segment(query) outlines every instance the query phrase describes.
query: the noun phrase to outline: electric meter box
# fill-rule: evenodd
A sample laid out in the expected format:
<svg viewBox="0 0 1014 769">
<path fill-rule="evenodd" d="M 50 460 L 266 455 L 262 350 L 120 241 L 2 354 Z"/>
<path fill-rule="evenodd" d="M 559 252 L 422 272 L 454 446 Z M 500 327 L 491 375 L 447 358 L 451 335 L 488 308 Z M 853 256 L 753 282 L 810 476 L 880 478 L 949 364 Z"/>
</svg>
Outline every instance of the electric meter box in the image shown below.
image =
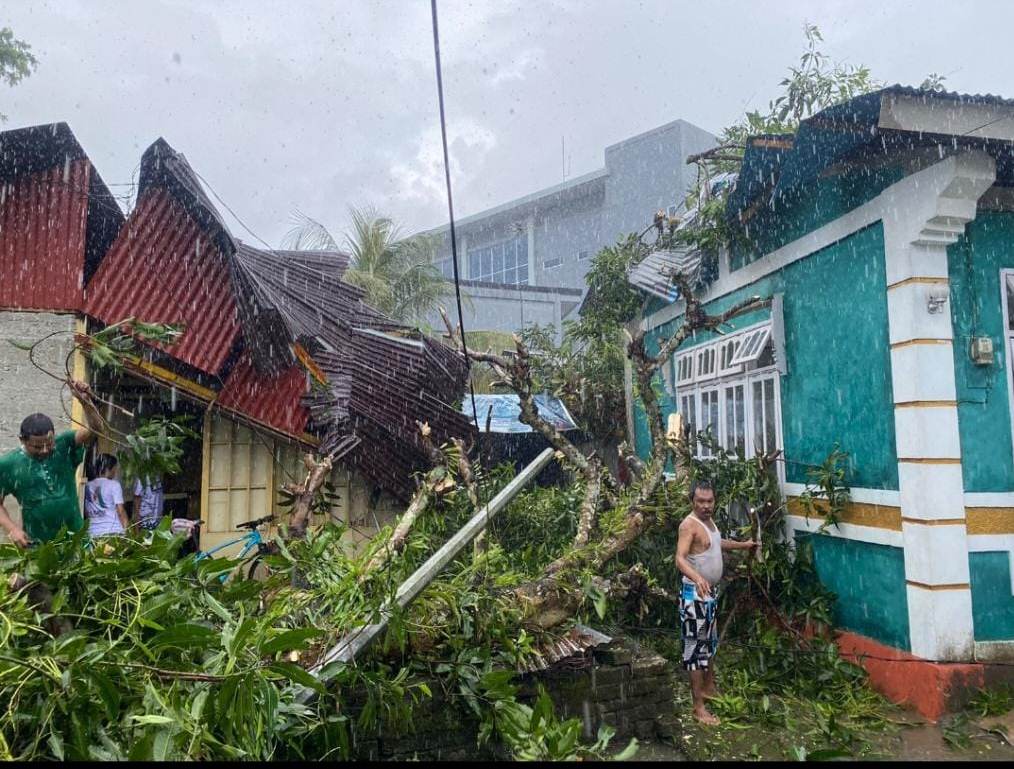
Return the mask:
<svg viewBox="0 0 1014 769">
<path fill-rule="evenodd" d="M 978 365 L 991 365 L 994 360 L 994 354 L 992 337 L 972 337 L 970 354 L 974 363 Z"/>
</svg>

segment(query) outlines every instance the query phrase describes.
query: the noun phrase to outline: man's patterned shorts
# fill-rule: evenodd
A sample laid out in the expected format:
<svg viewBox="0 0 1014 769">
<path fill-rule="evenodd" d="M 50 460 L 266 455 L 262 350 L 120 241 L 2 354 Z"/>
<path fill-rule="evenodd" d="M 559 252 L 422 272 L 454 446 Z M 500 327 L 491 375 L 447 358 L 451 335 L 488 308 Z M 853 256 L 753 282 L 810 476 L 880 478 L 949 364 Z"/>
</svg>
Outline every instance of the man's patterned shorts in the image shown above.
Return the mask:
<svg viewBox="0 0 1014 769">
<path fill-rule="evenodd" d="M 684 670 L 705 670 L 709 668 L 711 660 L 715 653 L 718 641 L 716 608 L 717 604 L 717 587 L 712 585 L 711 597 L 703 600 L 697 597 L 696 585 L 683 581 L 680 606 L 681 634 L 684 642 L 683 659 Z"/>
</svg>

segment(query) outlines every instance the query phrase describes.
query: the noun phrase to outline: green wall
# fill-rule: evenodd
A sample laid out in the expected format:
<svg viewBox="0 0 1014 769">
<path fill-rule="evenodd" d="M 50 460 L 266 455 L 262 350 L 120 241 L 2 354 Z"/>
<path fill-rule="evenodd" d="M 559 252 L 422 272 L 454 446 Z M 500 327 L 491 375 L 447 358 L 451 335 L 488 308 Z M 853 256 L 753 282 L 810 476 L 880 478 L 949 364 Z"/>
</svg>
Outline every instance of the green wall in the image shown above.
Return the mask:
<svg viewBox="0 0 1014 769">
<path fill-rule="evenodd" d="M 1012 592 L 1010 561 L 1010 553 L 1004 552 L 975 552 L 969 554 L 974 637 L 978 641 L 1014 640 L 1014 596 Z"/>
<path fill-rule="evenodd" d="M 965 490 L 972 492 L 1014 491 L 1014 460 L 1006 367 L 1007 354 L 1002 313 L 1002 291 L 999 270 L 1014 267 L 1014 214 L 982 212 L 967 226 L 965 236 L 949 249 L 949 275 L 951 283 L 951 310 L 954 333 L 955 374 Z M 971 336 L 990 336 L 994 341 L 995 365 L 984 367 L 975 365 L 968 356 Z"/>
<path fill-rule="evenodd" d="M 786 458 L 794 462 L 820 464 L 837 442 L 851 455 L 852 485 L 869 488 L 898 489 L 889 351 L 883 229 L 878 222 L 738 291 L 709 303 L 707 310 L 714 314 L 751 295 L 769 296 L 783 292 L 788 374 L 781 378 L 782 427 Z M 767 309 L 738 318 L 731 326 L 739 329 L 770 316 Z M 807 481 L 805 467 L 787 463 L 786 480 L 801 483 Z M 649 335 L 655 341 L 672 330 L 678 321 L 669 322 Z M 703 332 L 680 349 L 708 341 L 715 335 Z M 639 451 L 649 444 L 638 435 Z"/>
<path fill-rule="evenodd" d="M 797 534 L 797 541 L 807 540 L 813 546 L 815 567 L 822 583 L 836 594 L 835 621 L 838 627 L 854 631 L 896 648 L 910 650 L 909 624 L 903 550 L 899 548 L 816 534 Z"/>
</svg>

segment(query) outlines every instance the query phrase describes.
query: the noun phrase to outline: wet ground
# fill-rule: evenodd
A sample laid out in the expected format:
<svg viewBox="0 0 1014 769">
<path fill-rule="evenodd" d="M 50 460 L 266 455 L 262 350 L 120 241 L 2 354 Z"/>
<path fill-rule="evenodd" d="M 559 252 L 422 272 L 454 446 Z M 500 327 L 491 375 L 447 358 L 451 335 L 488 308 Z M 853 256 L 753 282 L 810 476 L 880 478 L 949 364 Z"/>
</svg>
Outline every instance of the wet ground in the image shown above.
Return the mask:
<svg viewBox="0 0 1014 769">
<path fill-rule="evenodd" d="M 926 722 L 913 712 L 898 708 L 890 708 L 882 725 L 866 729 L 855 729 L 850 748 L 832 747 L 823 743 L 804 727 L 793 731 L 774 729 L 769 725 L 753 724 L 743 721 L 727 721 L 716 728 L 700 727 L 688 717 L 681 717 L 681 732 L 671 740 L 656 740 L 642 743 L 635 759 L 641 761 L 771 760 L 800 760 L 808 757 L 830 759 L 966 761 L 1014 761 L 1014 748 L 1005 735 L 1014 736 L 1014 711 L 998 717 L 978 718 L 966 713 L 948 717 L 935 724 Z M 617 751 L 626 746 L 625 739 L 613 743 Z"/>
</svg>

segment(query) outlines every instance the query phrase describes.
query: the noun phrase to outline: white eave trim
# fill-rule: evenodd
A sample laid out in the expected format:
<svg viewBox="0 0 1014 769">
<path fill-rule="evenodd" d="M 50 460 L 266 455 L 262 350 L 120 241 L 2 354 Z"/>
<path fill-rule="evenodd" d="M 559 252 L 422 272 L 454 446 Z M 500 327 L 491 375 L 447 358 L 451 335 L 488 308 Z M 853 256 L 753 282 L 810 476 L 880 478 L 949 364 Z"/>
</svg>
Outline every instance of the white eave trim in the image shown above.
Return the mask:
<svg viewBox="0 0 1014 769">
<path fill-rule="evenodd" d="M 1014 106 L 998 103 L 977 103 L 941 97 L 937 98 L 897 93 L 885 93 L 881 98 L 881 108 L 878 126 L 884 129 L 1010 141 L 1014 140 Z"/>
</svg>

